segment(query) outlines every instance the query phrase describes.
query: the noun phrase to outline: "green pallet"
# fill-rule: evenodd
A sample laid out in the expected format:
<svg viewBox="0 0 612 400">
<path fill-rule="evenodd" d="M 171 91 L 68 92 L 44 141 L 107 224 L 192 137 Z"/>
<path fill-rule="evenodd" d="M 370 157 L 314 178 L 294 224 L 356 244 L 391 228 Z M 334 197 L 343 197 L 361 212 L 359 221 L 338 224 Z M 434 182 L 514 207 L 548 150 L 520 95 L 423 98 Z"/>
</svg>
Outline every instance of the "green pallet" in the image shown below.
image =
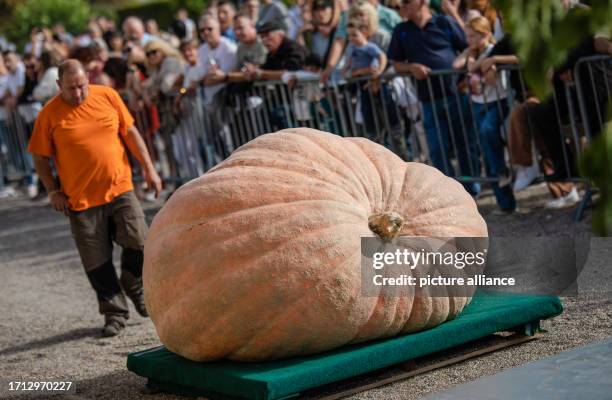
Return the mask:
<svg viewBox="0 0 612 400">
<path fill-rule="evenodd" d="M 245 363 L 226 361 L 200 363 L 191 361 L 172 353 L 163 346 L 128 354 L 127 368 L 139 375 L 148 378 L 150 385 L 166 392 L 191 396 L 207 396 L 213 398 L 231 398 L 273 400 L 295 396 L 303 391 L 341 380 L 454 347 L 489 335 L 496 332 L 526 327 L 523 333 L 532 334 L 531 329 L 537 326 L 538 321 L 559 315 L 564 310 L 558 297 L 508 294 L 497 294 L 478 292 L 469 305 L 457 318 L 427 331 L 356 345 L 347 346 L 321 354 L 278 361 L 257 363 Z"/>
</svg>

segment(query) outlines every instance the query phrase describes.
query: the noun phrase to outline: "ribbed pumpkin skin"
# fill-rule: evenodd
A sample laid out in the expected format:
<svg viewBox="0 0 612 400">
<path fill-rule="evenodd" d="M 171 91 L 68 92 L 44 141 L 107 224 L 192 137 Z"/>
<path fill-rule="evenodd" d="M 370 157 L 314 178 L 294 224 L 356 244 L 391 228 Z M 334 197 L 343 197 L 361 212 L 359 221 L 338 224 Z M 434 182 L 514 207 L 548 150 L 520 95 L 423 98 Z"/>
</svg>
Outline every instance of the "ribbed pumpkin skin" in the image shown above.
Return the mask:
<svg viewBox="0 0 612 400">
<path fill-rule="evenodd" d="M 239 148 L 226 160 L 202 176 L 178 189 L 154 219 L 145 244 L 144 283 L 146 305 L 162 342 L 172 351 L 192 360 L 205 361 L 226 358 L 245 361 L 266 360 L 315 353 L 352 343 L 430 328 L 455 317 L 469 301 L 470 297 L 433 298 L 426 296 L 386 297 L 365 297 L 360 295 L 360 237 L 375 237 L 368 225 L 368 217 L 376 212 L 396 211 L 405 221 L 399 236 L 465 237 L 487 237 L 487 228 L 472 199 L 459 183 L 435 169 L 420 163 L 406 163 L 387 149 L 366 139 L 341 137 L 311 129 L 299 128 L 263 135 Z"/>
</svg>

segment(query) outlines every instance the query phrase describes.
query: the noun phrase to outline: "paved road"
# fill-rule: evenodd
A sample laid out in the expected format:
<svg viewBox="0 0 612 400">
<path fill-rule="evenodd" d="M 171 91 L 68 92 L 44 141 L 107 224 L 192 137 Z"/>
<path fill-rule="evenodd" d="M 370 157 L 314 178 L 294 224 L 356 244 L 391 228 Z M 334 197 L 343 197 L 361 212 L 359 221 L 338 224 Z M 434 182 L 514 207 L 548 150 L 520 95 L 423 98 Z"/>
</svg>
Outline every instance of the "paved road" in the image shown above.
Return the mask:
<svg viewBox="0 0 612 400">
<path fill-rule="evenodd" d="M 106 339 L 98 338 L 102 320 L 96 311 L 96 300 L 84 274 L 70 235 L 66 219 L 46 206 L 22 199 L 0 200 L 0 375 L 4 379 L 73 380 L 79 390 L 71 398 L 115 399 L 120 398 L 149 399 L 172 399 L 177 397 L 163 394 L 141 395 L 145 380 L 125 370 L 125 362 L 127 353 L 148 348 L 159 344 L 153 323 L 133 313 L 125 332 L 118 337 Z M 612 297 L 610 293 L 612 248 L 611 242 L 594 238 L 589 261 L 580 279 L 581 293 L 577 298 L 564 299 L 566 310 L 564 314 L 543 324 L 549 332 L 542 339 L 465 362 L 354 396 L 360 399 L 417 399 L 426 394 L 442 391 L 457 385 L 581 345 L 606 338 L 612 330 Z M 494 208 L 492 196 L 481 199 L 479 205 L 492 235 L 519 236 L 562 236 L 573 232 L 589 234 L 589 218 L 575 226 L 571 221 L 571 210 L 549 212 L 537 207 L 548 197 L 543 186 L 536 186 L 521 194 L 519 201 L 528 213 L 514 216 L 495 216 L 491 212 Z M 347 383 L 351 385 L 367 382 L 392 374 L 397 370 L 391 368 Z M 421 361 L 427 363 L 484 345 L 487 339 L 451 353 Z M 146 204 L 146 211 L 150 220 L 160 204 Z M 346 386 L 335 385 L 332 390 Z"/>
</svg>

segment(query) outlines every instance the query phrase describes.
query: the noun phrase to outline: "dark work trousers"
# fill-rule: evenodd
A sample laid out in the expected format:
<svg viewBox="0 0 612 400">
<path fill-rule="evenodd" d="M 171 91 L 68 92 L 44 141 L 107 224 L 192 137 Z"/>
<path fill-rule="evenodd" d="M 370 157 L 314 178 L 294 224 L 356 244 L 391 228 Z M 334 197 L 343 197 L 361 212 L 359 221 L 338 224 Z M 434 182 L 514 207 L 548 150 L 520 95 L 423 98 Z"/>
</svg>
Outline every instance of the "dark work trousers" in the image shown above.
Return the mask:
<svg viewBox="0 0 612 400">
<path fill-rule="evenodd" d="M 70 211 L 70 218 L 71 231 L 80 255 L 87 276 L 96 293 L 99 306 L 99 312 L 105 316 L 106 321 L 115 320 L 124 325 L 130 314 L 124 293 L 135 302 L 141 300 L 143 295 L 142 280 L 143 254 L 144 241 L 147 231 L 145 217 L 139 202 L 132 190 L 118 196 L 109 203 L 100 206 L 92 207 L 83 211 Z M 122 247 L 121 264 L 121 278 L 117 276 L 112 260 L 113 241 Z"/>
</svg>

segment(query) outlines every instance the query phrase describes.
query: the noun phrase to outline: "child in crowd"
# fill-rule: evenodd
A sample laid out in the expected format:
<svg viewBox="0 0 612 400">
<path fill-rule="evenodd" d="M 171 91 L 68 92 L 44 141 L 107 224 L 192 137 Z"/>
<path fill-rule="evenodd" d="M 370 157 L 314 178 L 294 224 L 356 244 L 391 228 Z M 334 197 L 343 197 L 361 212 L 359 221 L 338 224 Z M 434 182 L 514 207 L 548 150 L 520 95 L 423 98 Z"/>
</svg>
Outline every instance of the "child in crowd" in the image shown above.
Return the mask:
<svg viewBox="0 0 612 400">
<path fill-rule="evenodd" d="M 369 27 L 362 21 L 356 19 L 349 21 L 347 26 L 348 40 L 351 45 L 347 50 L 347 57 L 345 66 L 342 73 L 346 75 L 349 71 L 351 77 L 356 77 L 366 75 L 371 75 L 375 78 L 379 76 L 385 70 L 387 63 L 387 58 L 384 52 L 375 44 L 368 41 Z"/>
<path fill-rule="evenodd" d="M 387 59 L 385 53 L 375 44 L 368 41 L 369 28 L 366 23 L 356 18 L 349 20 L 347 27 L 347 36 L 349 43 L 346 52 L 346 59 L 342 74 L 353 79 L 362 76 L 372 76 L 372 81 L 368 83 L 361 81 L 357 82 L 359 95 L 358 111 L 360 111 L 365 125 L 365 129 L 368 137 L 373 140 L 377 139 L 375 110 L 372 103 L 372 97 L 375 98 L 380 86 L 377 78 L 386 69 Z M 355 120 L 359 121 L 358 113 Z M 371 93 L 367 90 L 371 89 Z"/>
<path fill-rule="evenodd" d="M 466 33 L 469 46 L 454 62 L 454 67 L 458 69 L 467 67 L 469 87 L 476 121 L 478 129 L 481 149 L 484 157 L 486 171 L 488 176 L 499 178 L 492 185 L 497 202 L 502 211 L 509 213 L 516 209 L 516 204 L 511 185 L 511 177 L 505 161 L 503 140 L 501 132 L 508 114 L 508 110 L 506 77 L 503 72 L 496 77 L 485 79 L 480 74 L 480 64 L 489 54 L 493 48 L 495 42 L 489 20 L 484 17 L 477 17 L 470 20 L 466 26 Z"/>
<path fill-rule="evenodd" d="M 397 152 L 403 157 L 407 157 L 407 151 L 405 138 L 396 108 L 386 85 L 381 85 L 379 77 L 385 70 L 387 66 L 387 56 L 377 45 L 370 41 L 370 27 L 360 19 L 350 19 L 347 25 L 347 34 L 349 43 L 346 60 L 342 73 L 352 78 L 363 76 L 370 76 L 371 80 L 365 84 L 359 83 L 359 94 L 362 114 L 366 132 L 369 138 L 382 144 L 386 142 L 382 132 L 386 130 L 390 137 Z M 387 119 L 382 113 L 387 112 Z"/>
</svg>

